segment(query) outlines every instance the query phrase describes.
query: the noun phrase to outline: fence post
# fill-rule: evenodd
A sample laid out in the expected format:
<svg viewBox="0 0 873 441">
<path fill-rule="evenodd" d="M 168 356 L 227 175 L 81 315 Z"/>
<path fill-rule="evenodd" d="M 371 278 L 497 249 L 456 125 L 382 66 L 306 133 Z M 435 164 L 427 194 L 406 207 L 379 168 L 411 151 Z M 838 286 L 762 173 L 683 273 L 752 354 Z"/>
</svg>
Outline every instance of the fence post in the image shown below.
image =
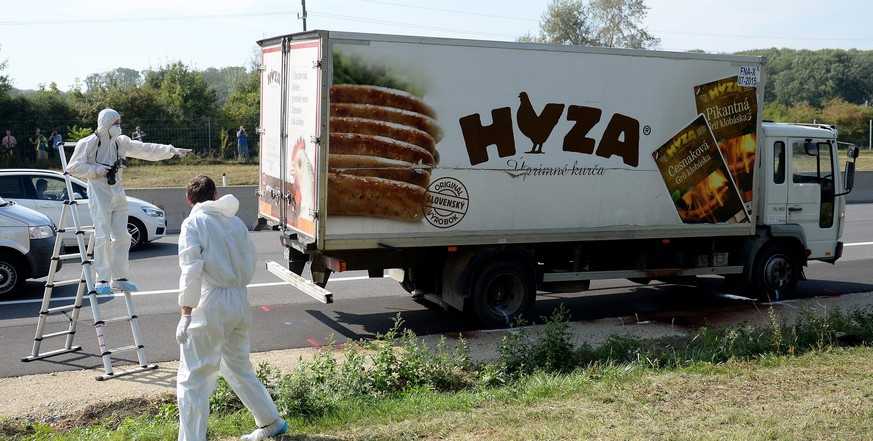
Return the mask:
<svg viewBox="0 0 873 441">
<path fill-rule="evenodd" d="M 212 155 L 212 136 L 211 121 L 211 117 L 207 117 L 208 143 L 208 148 L 209 156 L 211 159 Z"/>
</svg>

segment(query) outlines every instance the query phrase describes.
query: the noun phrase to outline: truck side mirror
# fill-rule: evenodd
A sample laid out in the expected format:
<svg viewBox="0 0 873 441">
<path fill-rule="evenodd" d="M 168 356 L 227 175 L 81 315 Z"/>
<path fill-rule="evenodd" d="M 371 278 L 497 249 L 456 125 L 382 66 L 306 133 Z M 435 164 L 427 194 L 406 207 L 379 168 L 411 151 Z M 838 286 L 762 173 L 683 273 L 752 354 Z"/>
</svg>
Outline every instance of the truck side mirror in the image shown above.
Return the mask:
<svg viewBox="0 0 873 441">
<path fill-rule="evenodd" d="M 807 155 L 812 156 L 819 156 L 819 151 L 818 144 L 811 141 L 812 140 L 807 140 L 804 144 L 805 151 Z"/>
<path fill-rule="evenodd" d="M 847 162 L 846 166 L 846 170 L 845 183 L 844 187 L 846 194 L 852 190 L 854 183 L 855 162 Z"/>
<path fill-rule="evenodd" d="M 856 159 L 859 155 L 859 150 L 857 146 L 853 145 L 849 145 L 847 148 L 846 153 L 847 153 L 847 157 L 851 159 Z"/>
</svg>

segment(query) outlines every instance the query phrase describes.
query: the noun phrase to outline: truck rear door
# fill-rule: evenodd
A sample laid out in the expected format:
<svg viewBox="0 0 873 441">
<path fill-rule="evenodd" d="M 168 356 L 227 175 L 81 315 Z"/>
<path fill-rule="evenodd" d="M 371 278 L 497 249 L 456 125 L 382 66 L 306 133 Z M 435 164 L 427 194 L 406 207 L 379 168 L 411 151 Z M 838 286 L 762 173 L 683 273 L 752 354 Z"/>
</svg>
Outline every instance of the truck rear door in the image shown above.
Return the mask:
<svg viewBox="0 0 873 441">
<path fill-rule="evenodd" d="M 317 221 L 317 184 L 316 177 L 319 128 L 321 117 L 322 80 L 320 67 L 322 47 L 320 38 L 311 36 L 307 39 L 298 40 L 284 37 L 277 41 L 261 42 L 262 64 L 261 93 L 259 215 L 283 226 L 305 241 L 314 241 L 318 230 Z"/>
</svg>

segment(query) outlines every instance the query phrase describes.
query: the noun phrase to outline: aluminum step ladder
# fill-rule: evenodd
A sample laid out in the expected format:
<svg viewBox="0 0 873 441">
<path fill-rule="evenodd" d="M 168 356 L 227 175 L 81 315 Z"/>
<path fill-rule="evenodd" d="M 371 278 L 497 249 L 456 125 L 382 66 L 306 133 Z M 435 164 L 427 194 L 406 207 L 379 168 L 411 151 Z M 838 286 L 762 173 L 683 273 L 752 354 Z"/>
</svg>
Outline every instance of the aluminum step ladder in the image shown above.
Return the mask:
<svg viewBox="0 0 873 441">
<path fill-rule="evenodd" d="M 59 145 L 58 149 L 65 176 L 67 199 L 64 203 L 58 225 L 58 230 L 41 306 L 31 355 L 22 358 L 21 361 L 27 362 L 81 350 L 81 346 L 73 346 L 73 338 L 76 332 L 85 292 L 87 292 L 105 373 L 95 378 L 100 381 L 124 375 L 156 369 L 157 364 L 147 364 L 144 346 L 142 344 L 135 310 L 130 292 L 122 291 L 126 305 L 127 315 L 105 318 L 100 315 L 98 296 L 95 287 L 92 265 L 95 236 L 93 226 L 82 227 L 77 208 L 80 202 L 75 200 L 63 146 Z M 105 327 L 108 323 L 129 321 L 134 344 L 110 349 L 107 346 Z M 78 284 L 74 303 L 65 306 L 49 307 L 53 288 Z M 112 364 L 112 356 L 119 353 L 136 350 L 140 366 L 122 371 L 114 371 Z M 62 261 L 77 260 L 81 262 L 81 276 L 75 279 L 56 281 L 56 276 Z M 45 330 L 48 318 L 51 314 L 63 314 L 70 320 L 65 330 L 46 334 Z M 40 353 L 42 341 L 53 337 L 66 337 L 63 348 Z M 70 234 L 74 234 L 78 245 L 78 253 L 60 254 L 64 251 L 63 240 Z M 86 233 L 92 233 L 86 246 L 85 239 Z M 68 225 L 68 219 L 72 220 L 73 226 Z"/>
</svg>

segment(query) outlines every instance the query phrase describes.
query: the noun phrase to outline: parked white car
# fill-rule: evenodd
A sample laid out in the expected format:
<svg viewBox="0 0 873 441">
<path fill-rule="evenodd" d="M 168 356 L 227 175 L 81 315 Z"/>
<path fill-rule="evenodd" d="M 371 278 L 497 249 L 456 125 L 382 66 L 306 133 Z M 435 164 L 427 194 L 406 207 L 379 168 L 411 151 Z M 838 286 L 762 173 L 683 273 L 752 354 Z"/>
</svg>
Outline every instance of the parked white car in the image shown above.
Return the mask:
<svg viewBox="0 0 873 441">
<path fill-rule="evenodd" d="M 72 216 L 68 215 L 64 225 L 60 224 L 61 210 L 68 197 L 63 174 L 57 171 L 36 169 L 0 169 L 0 196 L 47 215 L 59 228 L 72 226 Z M 131 251 L 146 243 L 165 236 L 167 228 L 165 212 L 155 205 L 137 198 L 127 197 L 129 212 L 127 228 L 131 236 Z M 81 226 L 93 226 L 87 203 L 87 184 L 79 179 L 71 177 L 74 199 L 83 202 L 77 205 Z M 77 246 L 75 236 L 71 234 L 65 236 L 64 246 Z M 37 184 L 42 184 L 41 180 L 45 180 L 45 191 L 38 195 Z"/>
</svg>

